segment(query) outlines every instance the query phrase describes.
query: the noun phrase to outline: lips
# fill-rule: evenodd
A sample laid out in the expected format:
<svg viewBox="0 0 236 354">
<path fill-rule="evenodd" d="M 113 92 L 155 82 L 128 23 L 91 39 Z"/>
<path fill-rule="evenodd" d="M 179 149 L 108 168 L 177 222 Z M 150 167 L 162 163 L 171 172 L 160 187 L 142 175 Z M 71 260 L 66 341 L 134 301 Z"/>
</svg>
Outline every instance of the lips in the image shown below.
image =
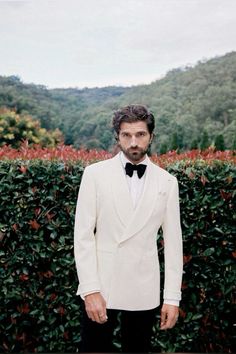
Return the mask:
<svg viewBox="0 0 236 354">
<path fill-rule="evenodd" d="M 139 148 L 132 148 L 128 149 L 130 152 L 139 152 L 142 150 Z"/>
</svg>

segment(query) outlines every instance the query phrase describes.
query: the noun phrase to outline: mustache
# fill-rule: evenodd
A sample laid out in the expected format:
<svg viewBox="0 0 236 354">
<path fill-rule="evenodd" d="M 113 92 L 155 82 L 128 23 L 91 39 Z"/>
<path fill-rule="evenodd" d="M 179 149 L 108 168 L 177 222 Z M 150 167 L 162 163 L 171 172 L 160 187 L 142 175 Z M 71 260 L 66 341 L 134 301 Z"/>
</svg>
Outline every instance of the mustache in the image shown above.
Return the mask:
<svg viewBox="0 0 236 354">
<path fill-rule="evenodd" d="M 141 150 L 143 149 L 137 146 L 133 147 L 131 147 L 126 150 Z"/>
</svg>

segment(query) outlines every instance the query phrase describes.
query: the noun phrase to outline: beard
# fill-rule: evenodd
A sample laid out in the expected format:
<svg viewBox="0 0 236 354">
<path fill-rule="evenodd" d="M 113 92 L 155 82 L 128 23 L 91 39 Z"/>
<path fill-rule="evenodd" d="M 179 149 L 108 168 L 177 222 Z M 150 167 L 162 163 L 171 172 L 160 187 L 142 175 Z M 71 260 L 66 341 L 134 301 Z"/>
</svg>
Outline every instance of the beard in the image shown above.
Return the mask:
<svg viewBox="0 0 236 354">
<path fill-rule="evenodd" d="M 144 149 L 136 147 L 134 148 L 128 148 L 126 149 L 119 144 L 120 149 L 129 160 L 134 163 L 137 163 L 143 159 L 143 158 L 146 154 L 149 148 L 149 145 L 145 148 Z"/>
</svg>

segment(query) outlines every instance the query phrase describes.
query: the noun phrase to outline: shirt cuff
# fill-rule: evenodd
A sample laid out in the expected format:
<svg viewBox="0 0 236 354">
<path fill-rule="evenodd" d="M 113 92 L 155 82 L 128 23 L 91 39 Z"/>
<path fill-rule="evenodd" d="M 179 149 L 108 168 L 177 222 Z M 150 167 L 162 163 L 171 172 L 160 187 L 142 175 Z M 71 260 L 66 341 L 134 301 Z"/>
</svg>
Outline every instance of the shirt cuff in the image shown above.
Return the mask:
<svg viewBox="0 0 236 354">
<path fill-rule="evenodd" d="M 93 290 L 93 291 L 82 293 L 84 294 L 80 294 L 80 296 L 84 301 L 85 297 L 86 296 L 94 293 L 98 293 L 101 291 L 99 290 Z"/>
<path fill-rule="evenodd" d="M 164 304 L 173 305 L 179 307 L 179 302 L 181 301 L 170 299 L 164 299 Z"/>
</svg>

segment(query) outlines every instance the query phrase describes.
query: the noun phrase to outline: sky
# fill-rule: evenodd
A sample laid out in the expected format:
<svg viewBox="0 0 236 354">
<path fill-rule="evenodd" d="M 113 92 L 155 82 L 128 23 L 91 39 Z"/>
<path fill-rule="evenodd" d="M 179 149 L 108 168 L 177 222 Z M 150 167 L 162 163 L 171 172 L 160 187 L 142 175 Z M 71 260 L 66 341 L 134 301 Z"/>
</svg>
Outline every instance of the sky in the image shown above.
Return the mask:
<svg viewBox="0 0 236 354">
<path fill-rule="evenodd" d="M 193 65 L 200 61 L 223 55 L 236 49 L 236 0 L 31 0 L 27 1 L 19 0 L 0 1 L 0 75 L 4 76 L 15 75 L 20 77 L 23 82 L 43 85 L 48 88 L 87 87 L 101 87 L 113 85 L 131 86 L 141 84 L 148 84 L 165 76 L 167 72 L 175 68 Z"/>
</svg>

